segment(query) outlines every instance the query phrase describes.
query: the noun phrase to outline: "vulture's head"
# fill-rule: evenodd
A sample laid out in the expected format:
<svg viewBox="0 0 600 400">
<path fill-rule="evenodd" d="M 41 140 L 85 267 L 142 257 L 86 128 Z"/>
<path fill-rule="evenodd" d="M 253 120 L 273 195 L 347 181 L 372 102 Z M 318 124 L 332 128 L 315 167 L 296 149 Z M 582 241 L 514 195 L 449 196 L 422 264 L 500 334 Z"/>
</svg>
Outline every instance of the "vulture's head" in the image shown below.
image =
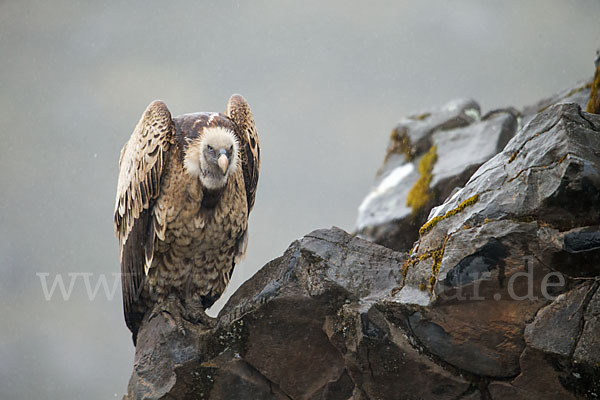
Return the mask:
<svg viewBox="0 0 600 400">
<path fill-rule="evenodd" d="M 206 127 L 200 136 L 190 143 L 186 152 L 184 162 L 186 170 L 188 173 L 199 178 L 204 187 L 211 190 L 223 188 L 227 183 L 228 177 L 234 173 L 238 167 L 239 159 L 239 145 L 236 135 L 230 130 L 223 127 Z"/>
</svg>

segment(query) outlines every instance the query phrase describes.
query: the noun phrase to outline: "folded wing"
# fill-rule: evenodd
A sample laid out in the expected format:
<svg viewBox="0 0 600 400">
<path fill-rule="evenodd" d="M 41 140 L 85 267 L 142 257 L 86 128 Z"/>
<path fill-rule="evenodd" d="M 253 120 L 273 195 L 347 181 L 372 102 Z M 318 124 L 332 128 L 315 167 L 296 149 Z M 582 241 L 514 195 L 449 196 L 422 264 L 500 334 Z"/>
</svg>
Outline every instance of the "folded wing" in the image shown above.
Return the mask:
<svg viewBox="0 0 600 400">
<path fill-rule="evenodd" d="M 160 210 L 153 208 L 154 202 L 160 194 L 161 177 L 166 167 L 166 156 L 175 142 L 175 131 L 170 112 L 162 101 L 154 101 L 146 109 L 128 141 L 122 149 L 119 164 L 120 169 L 117 190 L 114 218 L 115 232 L 119 241 L 121 265 L 124 312 L 127 326 L 131 329 L 142 321 L 143 313 L 136 312 L 134 306 L 140 295 L 144 279 L 152 262 L 155 241 L 157 237 L 164 238 L 165 227 L 164 218 Z"/>
</svg>

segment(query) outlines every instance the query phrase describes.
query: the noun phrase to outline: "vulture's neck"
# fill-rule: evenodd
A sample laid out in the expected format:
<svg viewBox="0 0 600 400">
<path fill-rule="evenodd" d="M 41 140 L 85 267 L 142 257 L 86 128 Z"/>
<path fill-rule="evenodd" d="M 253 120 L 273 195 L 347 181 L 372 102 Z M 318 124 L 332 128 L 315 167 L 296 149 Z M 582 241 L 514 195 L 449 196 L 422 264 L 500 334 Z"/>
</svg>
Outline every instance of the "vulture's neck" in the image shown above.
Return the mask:
<svg viewBox="0 0 600 400">
<path fill-rule="evenodd" d="M 223 188 L 211 190 L 203 187 L 202 207 L 207 208 L 214 208 L 220 199 L 227 185 L 226 184 Z"/>
</svg>

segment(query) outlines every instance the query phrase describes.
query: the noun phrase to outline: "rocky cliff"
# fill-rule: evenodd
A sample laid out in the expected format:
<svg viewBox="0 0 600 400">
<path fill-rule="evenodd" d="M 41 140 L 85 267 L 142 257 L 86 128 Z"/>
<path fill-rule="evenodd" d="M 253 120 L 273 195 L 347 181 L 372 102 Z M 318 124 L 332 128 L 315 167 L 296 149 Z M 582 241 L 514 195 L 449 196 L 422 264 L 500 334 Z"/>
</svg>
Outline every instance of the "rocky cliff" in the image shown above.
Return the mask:
<svg viewBox="0 0 600 400">
<path fill-rule="evenodd" d="M 215 328 L 206 330 L 187 324 L 185 337 L 163 316 L 145 322 L 139 334 L 134 367 L 125 399 L 533 399 L 599 398 L 600 394 L 600 139 L 600 115 L 584 113 L 591 85 L 583 85 L 520 111 L 512 109 L 494 111 L 483 116 L 474 100 L 460 100 L 403 120 L 393 131 L 386 159 L 373 188 L 359 209 L 358 236 L 336 228 L 316 230 L 290 245 L 285 253 L 262 268 L 234 294 L 219 315 Z"/>
</svg>

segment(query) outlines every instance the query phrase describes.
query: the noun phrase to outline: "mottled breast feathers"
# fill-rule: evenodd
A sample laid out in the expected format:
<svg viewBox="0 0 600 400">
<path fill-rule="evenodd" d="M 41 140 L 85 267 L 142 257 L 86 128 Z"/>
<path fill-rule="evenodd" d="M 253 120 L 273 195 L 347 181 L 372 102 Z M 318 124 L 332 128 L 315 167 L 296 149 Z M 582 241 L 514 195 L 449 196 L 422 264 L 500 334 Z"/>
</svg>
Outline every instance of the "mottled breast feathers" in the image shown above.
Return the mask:
<svg viewBox="0 0 600 400">
<path fill-rule="evenodd" d="M 142 315 L 137 315 L 134 305 L 139 299 L 146 278 L 152 265 L 158 240 L 165 240 L 165 234 L 170 216 L 167 209 L 155 205 L 160 204 L 159 197 L 165 195 L 163 181 L 171 163 L 177 164 L 183 162 L 183 155 L 190 139 L 186 131 L 185 121 L 187 115 L 174 120 L 166 105 L 160 101 L 154 101 L 147 107 L 128 141 L 122 149 L 119 164 L 119 174 L 114 215 L 115 232 L 119 241 L 124 311 L 127 324 L 132 331 L 135 337 Z M 245 192 L 248 213 L 253 208 L 260 165 L 260 153 L 257 133 L 250 108 L 244 98 L 239 95 L 232 95 L 228 103 L 225 114 L 216 114 L 198 113 L 198 118 L 215 115 L 215 122 L 233 131 L 239 142 L 242 175 Z M 185 170 L 179 165 L 173 165 L 171 173 L 176 170 Z M 202 122 L 210 125 L 210 118 Z M 241 252 L 245 252 L 245 243 L 240 243 L 244 248 Z"/>
</svg>

